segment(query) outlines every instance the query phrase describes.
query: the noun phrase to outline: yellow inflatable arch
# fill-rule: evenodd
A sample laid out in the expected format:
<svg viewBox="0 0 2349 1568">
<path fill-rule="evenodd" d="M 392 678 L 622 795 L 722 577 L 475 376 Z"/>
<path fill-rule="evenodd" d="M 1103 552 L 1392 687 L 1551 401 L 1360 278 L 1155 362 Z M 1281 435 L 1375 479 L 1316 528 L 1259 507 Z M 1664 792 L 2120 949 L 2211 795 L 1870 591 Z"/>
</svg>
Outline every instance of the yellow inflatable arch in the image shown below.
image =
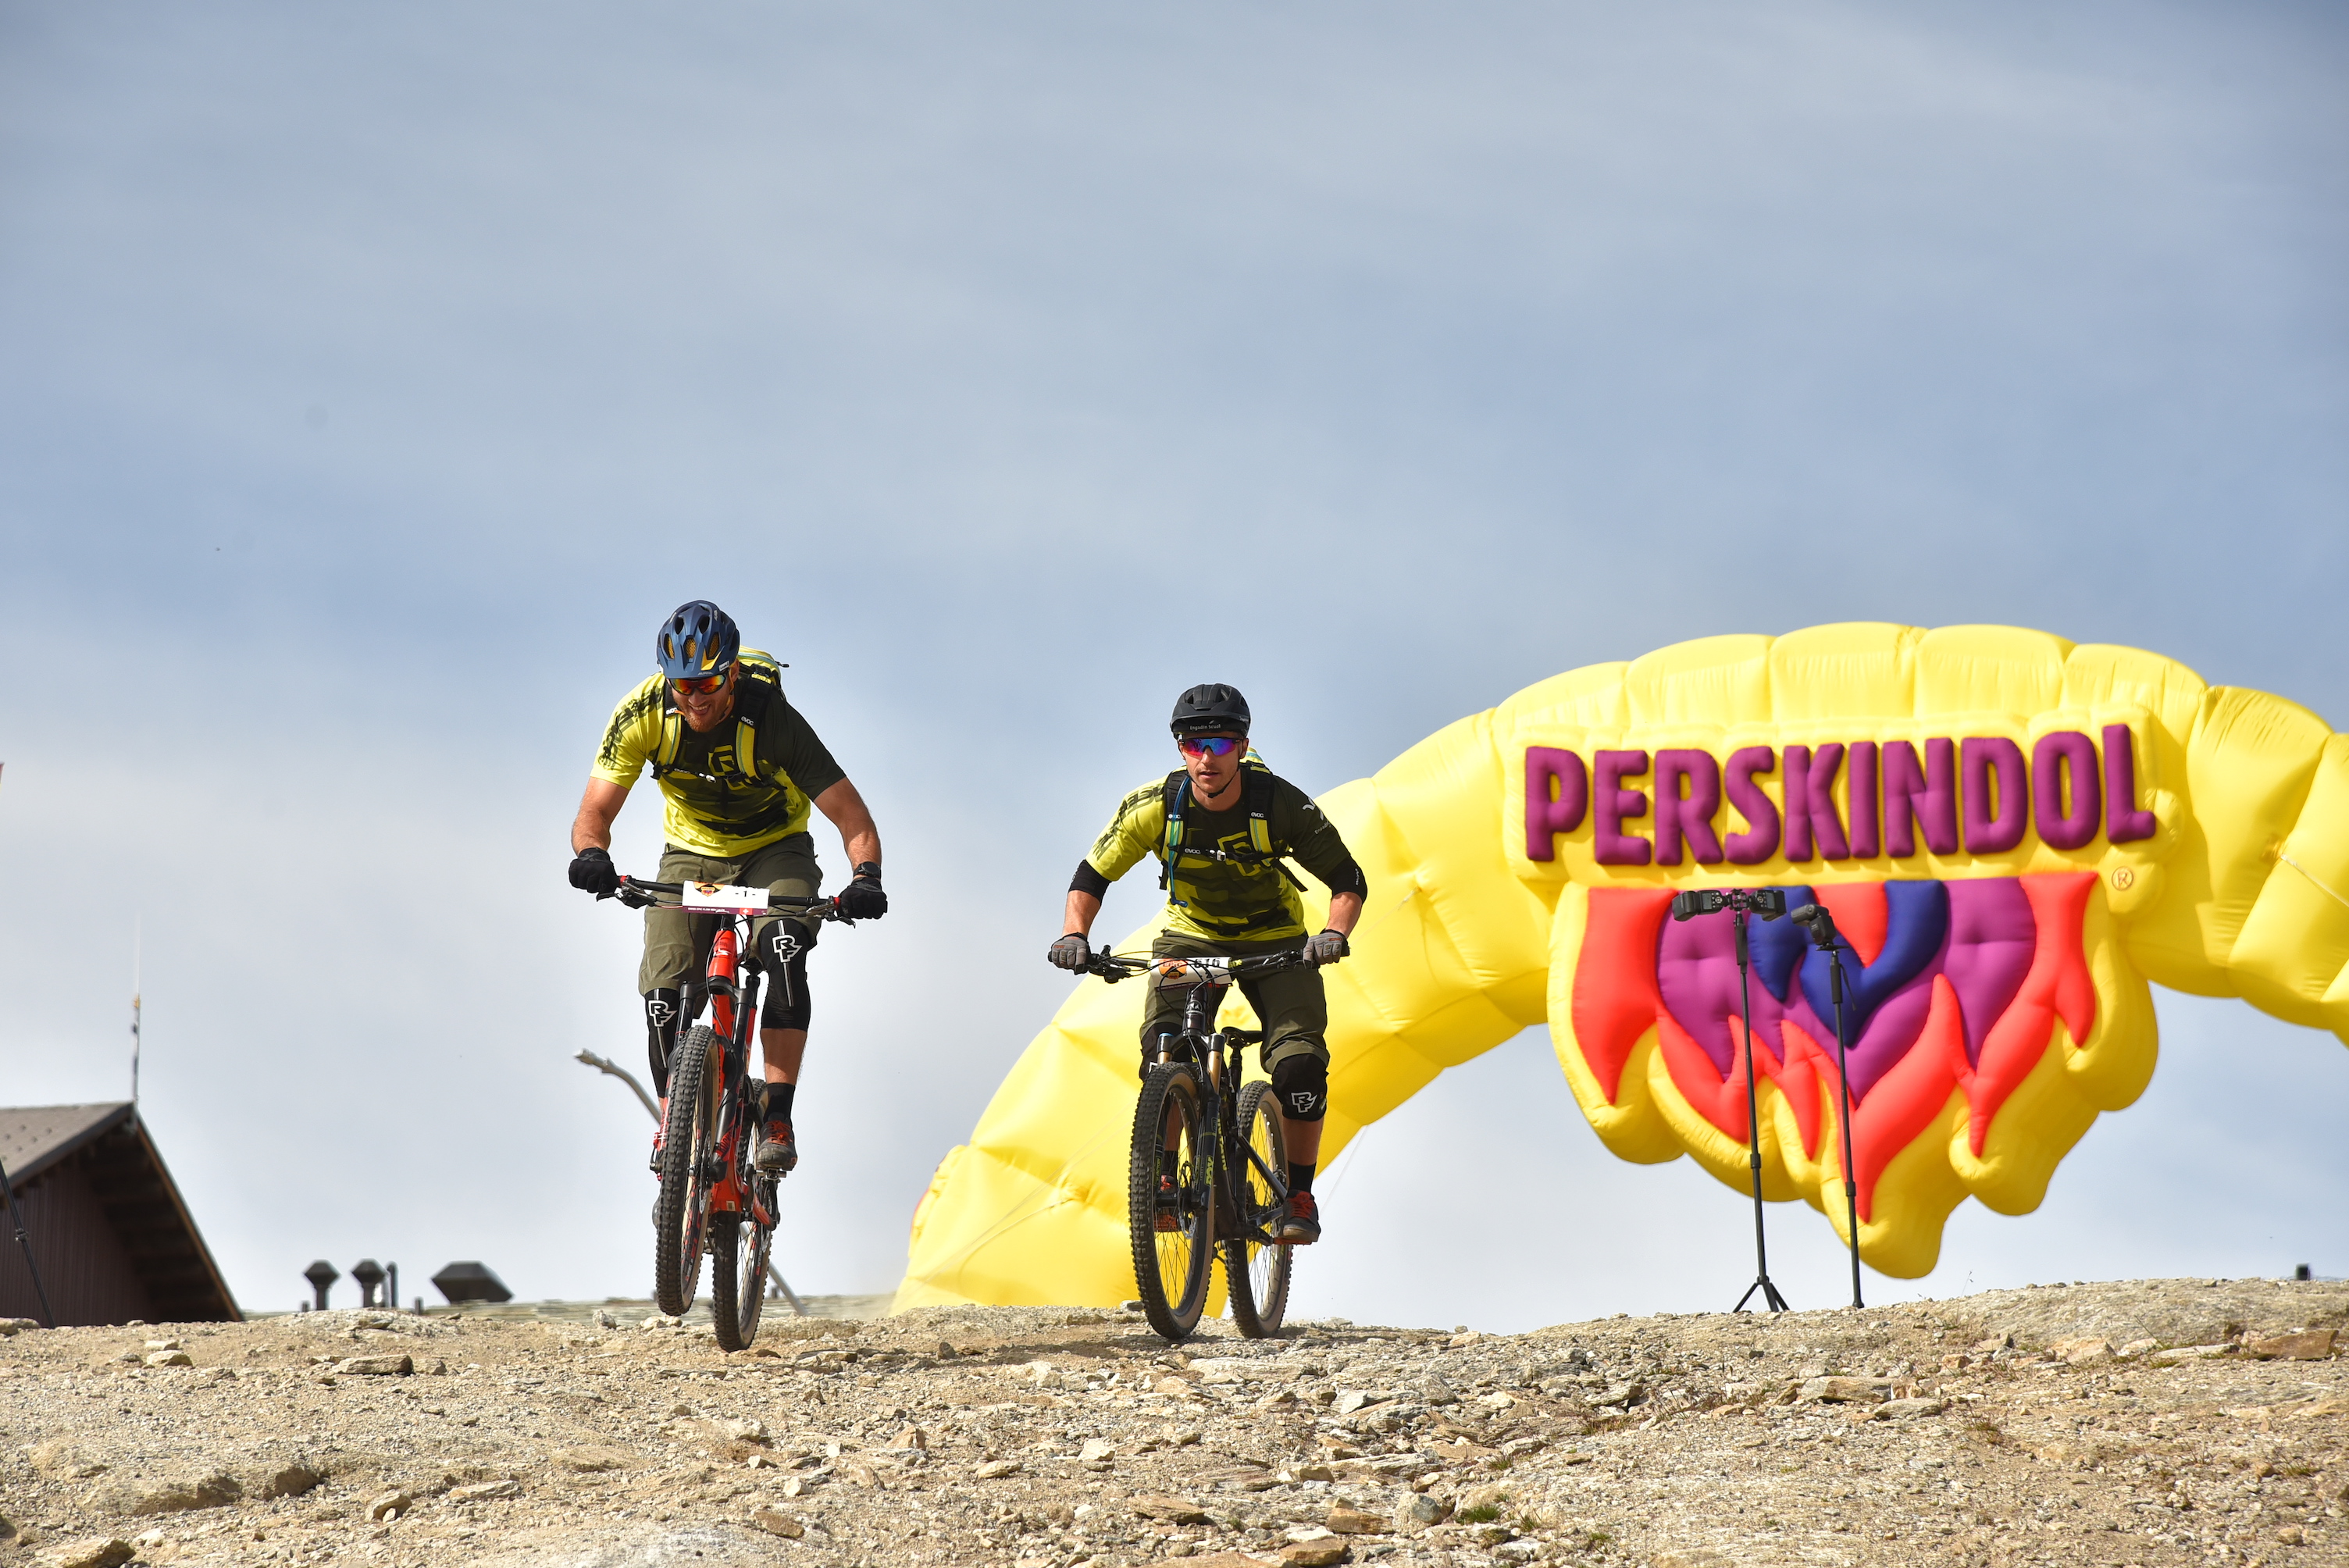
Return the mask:
<svg viewBox="0 0 2349 1568">
<path fill-rule="evenodd" d="M 2240 996 L 2274 1016 L 2349 1036 L 2349 745 L 2308 710 L 2261 692 L 2215 686 L 2162 656 L 2008 627 L 1916 628 L 1863 624 L 1704 639 L 1553 677 L 1451 726 L 1320 801 L 1367 872 L 1371 892 L 1350 960 L 1330 972 L 1331 1080 L 1323 1160 L 1448 1068 L 1546 1021 L 1577 1100 L 1609 1149 L 1635 1162 L 1689 1157 L 1744 1191 L 1750 1139 L 1760 1140 L 1766 1197 L 1807 1200 L 1844 1233 L 1839 1084 L 1821 958 L 1806 954 L 1785 922 L 1755 925 L 1751 1010 L 1760 1113 L 1750 1129 L 1726 921 L 1664 919 L 1672 892 L 1702 886 L 1776 885 L 1827 905 L 1859 961 L 1847 1006 L 1862 1256 L 1885 1274 L 1915 1278 L 1934 1267 L 1947 1214 L 1970 1193 L 2001 1213 L 2028 1212 L 2098 1112 L 2127 1107 L 2149 1080 L 2157 1047 L 2147 980 L 2193 994 Z M 1112 1305 L 1133 1295 L 1123 1193 L 1142 988 L 1085 980 L 1010 1070 L 967 1143 L 947 1153 L 916 1215 L 898 1306 L 961 1302 Z"/>
</svg>

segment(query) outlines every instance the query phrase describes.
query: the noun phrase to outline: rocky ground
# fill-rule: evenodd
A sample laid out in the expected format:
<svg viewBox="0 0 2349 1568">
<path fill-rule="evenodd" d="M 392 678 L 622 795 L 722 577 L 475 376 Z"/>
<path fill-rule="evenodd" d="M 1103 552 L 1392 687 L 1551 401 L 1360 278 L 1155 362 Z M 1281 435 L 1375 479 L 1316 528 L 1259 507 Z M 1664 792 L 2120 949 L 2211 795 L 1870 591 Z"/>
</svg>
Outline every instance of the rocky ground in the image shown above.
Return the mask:
<svg viewBox="0 0 2349 1568">
<path fill-rule="evenodd" d="M 613 1309 L 554 1316 L 326 1312 L 249 1323 L 13 1332 L 0 1342 L 0 1566 L 137 1563 L 569 1565 L 924 1563 L 1109 1568 L 1188 1556 L 1187 1568 L 1347 1562 L 1472 1568 L 1537 1562 L 1689 1568 L 1774 1563 L 2349 1563 L 2349 1383 L 2333 1344 L 2349 1314 L 2349 1286 L 2190 1280 L 2043 1288 L 1859 1312 L 1619 1318 L 1511 1336 L 1308 1323 L 1270 1342 L 1243 1342 L 1216 1323 L 1178 1350 L 1126 1314 L 1039 1308 L 930 1309 L 892 1318 L 781 1320 L 749 1352 L 721 1355 L 702 1329 Z"/>
</svg>

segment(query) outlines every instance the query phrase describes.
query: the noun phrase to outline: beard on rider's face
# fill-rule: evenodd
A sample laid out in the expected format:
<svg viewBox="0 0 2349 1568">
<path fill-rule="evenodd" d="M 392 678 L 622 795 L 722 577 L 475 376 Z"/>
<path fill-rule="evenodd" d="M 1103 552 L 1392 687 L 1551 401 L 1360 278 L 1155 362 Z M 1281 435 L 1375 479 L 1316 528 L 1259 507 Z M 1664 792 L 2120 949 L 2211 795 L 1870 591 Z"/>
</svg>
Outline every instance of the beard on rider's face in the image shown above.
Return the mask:
<svg viewBox="0 0 2349 1568">
<path fill-rule="evenodd" d="M 677 698 L 677 707 L 688 727 L 698 733 L 708 730 L 726 717 L 730 710 L 732 695 L 730 686 L 718 693 L 703 696 L 680 694 Z"/>
<path fill-rule="evenodd" d="M 671 697 L 688 727 L 698 733 L 705 732 L 731 714 L 735 699 L 737 665 L 730 665 L 724 673 L 727 678 L 717 691 L 709 693 L 688 692 L 673 682 L 669 687 Z"/>
</svg>

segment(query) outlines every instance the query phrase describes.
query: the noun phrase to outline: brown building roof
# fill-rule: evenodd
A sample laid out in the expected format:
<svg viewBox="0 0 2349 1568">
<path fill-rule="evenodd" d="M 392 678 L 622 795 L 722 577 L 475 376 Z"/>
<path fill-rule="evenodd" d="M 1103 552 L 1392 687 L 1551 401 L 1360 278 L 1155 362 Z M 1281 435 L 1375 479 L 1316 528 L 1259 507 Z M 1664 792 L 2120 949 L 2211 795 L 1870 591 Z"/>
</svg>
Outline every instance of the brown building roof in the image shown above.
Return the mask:
<svg viewBox="0 0 2349 1568">
<path fill-rule="evenodd" d="M 49 1303 L 59 1324 L 236 1320 L 242 1315 L 143 1122 L 128 1101 L 109 1104 L 0 1109 L 0 1155 L 33 1246 Z M 21 1250 L 0 1233 L 0 1315 L 38 1318 L 40 1311 Z"/>
<path fill-rule="evenodd" d="M 126 1119 L 132 1108 L 127 1101 L 102 1104 L 0 1109 L 0 1164 L 5 1164 L 12 1185 L 21 1185 L 117 1120 Z"/>
</svg>

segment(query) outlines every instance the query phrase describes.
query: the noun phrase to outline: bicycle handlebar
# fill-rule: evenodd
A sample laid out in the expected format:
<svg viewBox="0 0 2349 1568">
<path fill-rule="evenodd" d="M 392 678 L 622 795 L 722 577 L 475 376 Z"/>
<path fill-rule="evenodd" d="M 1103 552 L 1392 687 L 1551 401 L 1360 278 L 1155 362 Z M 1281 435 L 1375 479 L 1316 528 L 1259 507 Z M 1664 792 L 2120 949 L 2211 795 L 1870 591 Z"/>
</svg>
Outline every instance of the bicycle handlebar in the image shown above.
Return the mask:
<svg viewBox="0 0 2349 1568">
<path fill-rule="evenodd" d="M 1161 986 L 1226 985 L 1236 979 L 1304 965 L 1309 962 L 1301 953 L 1281 953 L 1243 957 L 1173 955 L 1146 957 L 1114 954 L 1106 947 L 1091 956 L 1082 973 L 1096 975 L 1111 984 L 1154 969 L 1160 975 Z"/>
<path fill-rule="evenodd" d="M 803 898 L 772 893 L 769 889 L 704 882 L 663 882 L 621 875 L 616 892 L 599 897 L 615 897 L 629 908 L 659 907 L 715 913 L 786 912 L 800 913 L 821 921 L 842 920 L 835 898 Z"/>
</svg>

